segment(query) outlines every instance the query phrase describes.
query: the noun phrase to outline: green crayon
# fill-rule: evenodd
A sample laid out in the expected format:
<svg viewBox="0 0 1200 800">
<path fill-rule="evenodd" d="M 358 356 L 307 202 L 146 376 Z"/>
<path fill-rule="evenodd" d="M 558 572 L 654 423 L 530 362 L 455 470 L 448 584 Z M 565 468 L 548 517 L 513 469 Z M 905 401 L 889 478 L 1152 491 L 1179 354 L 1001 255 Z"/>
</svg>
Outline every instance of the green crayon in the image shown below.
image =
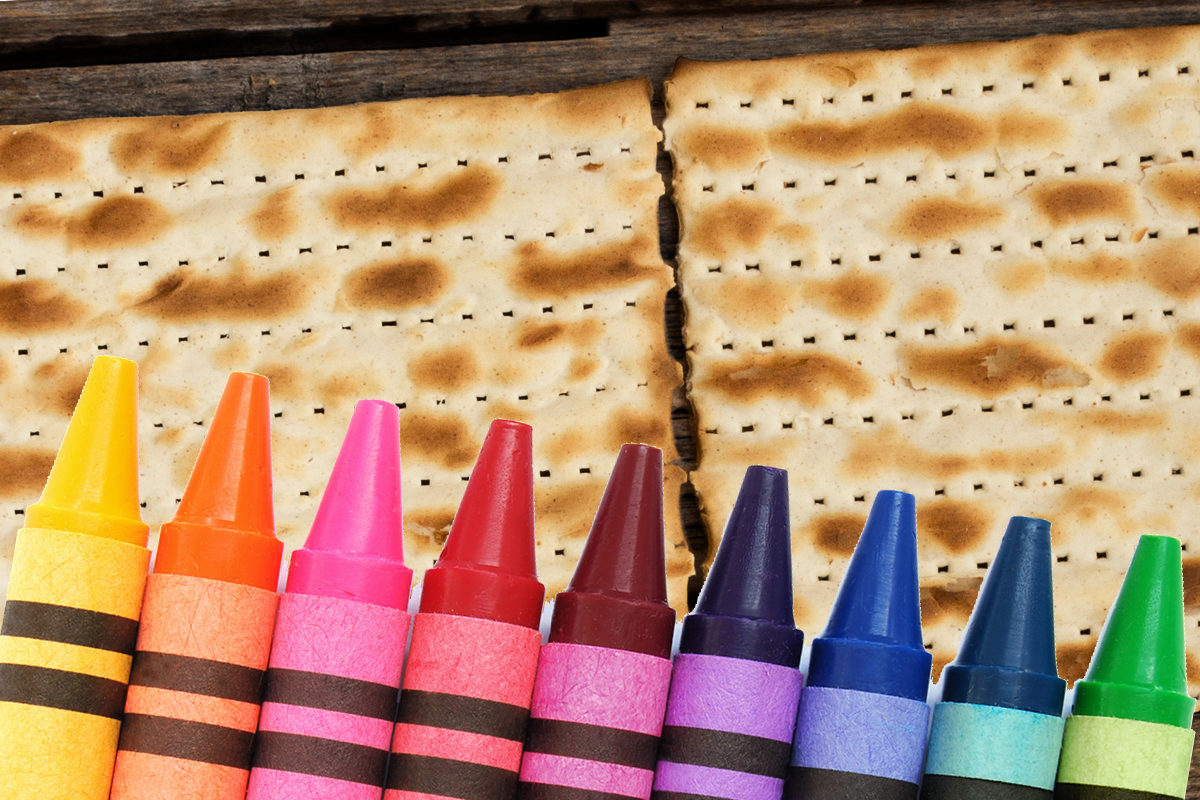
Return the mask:
<svg viewBox="0 0 1200 800">
<path fill-rule="evenodd" d="M 1067 719 L 1055 790 L 1058 800 L 1166 800 L 1185 797 L 1194 737 L 1191 725 L 1195 702 L 1187 693 L 1184 639 L 1181 545 L 1177 539 L 1163 536 L 1142 536 L 1101 635 L 1085 678 L 1077 683 L 1071 717 Z"/>
</svg>

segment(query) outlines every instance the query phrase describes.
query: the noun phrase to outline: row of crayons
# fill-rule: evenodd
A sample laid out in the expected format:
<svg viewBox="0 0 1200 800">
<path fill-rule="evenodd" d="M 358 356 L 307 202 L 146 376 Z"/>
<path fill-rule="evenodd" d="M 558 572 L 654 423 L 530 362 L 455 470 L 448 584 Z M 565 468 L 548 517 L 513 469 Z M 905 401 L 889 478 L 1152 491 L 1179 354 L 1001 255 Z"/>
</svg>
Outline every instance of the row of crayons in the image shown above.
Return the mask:
<svg viewBox="0 0 1200 800">
<path fill-rule="evenodd" d="M 137 495 L 136 365 L 103 356 L 92 367 L 42 496 L 19 531 L 0 639 L 0 796 L 11 800 L 425 800 L 684 800 L 1066 798 L 1073 800 L 1150 800 L 1185 796 L 1193 739 L 1184 665 L 1180 544 L 1170 537 L 1142 536 L 1069 717 L 1062 716 L 1066 686 L 1055 665 L 1049 522 L 1014 516 L 986 576 L 956 660 L 942 673 L 940 703 L 927 705 L 931 664 L 920 631 L 914 498 L 900 491 L 878 493 L 822 635 L 813 640 L 806 679 L 800 672 L 803 638 L 793 621 L 787 474 L 776 468 L 750 466 L 695 610 L 685 618 L 672 660 L 675 614 L 666 602 L 661 452 L 643 444 L 622 447 L 570 586 L 556 597 L 546 644 L 538 631 L 545 593 L 535 574 L 531 428 L 496 420 L 486 436 L 440 559 L 426 574 L 417 614 L 407 614 L 411 574 L 402 559 L 398 412 L 390 402 L 359 402 L 305 546 L 293 554 L 284 594 L 275 593 L 283 550 L 272 525 L 269 388 L 262 376 L 237 372 L 229 379 L 174 520 L 164 525 L 152 572 Z"/>
</svg>

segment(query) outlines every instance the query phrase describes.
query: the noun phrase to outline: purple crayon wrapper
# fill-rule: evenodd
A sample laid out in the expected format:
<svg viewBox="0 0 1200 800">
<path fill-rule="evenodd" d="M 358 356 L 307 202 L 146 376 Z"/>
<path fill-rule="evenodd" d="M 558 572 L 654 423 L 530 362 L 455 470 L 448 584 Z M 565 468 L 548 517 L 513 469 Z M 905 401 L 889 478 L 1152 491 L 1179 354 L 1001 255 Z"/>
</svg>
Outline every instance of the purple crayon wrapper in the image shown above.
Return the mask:
<svg viewBox="0 0 1200 800">
<path fill-rule="evenodd" d="M 916 784 L 920 782 L 925 756 L 927 730 L 930 713 L 928 705 L 923 701 L 855 690 L 809 686 L 803 690 L 797 719 L 792 766 L 874 776 Z"/>
<path fill-rule="evenodd" d="M 288 593 L 281 598 L 247 800 L 289 800 L 296 797 L 319 797 L 329 800 L 367 800 L 381 796 L 410 616 L 405 611 L 347 599 Z"/>
<path fill-rule="evenodd" d="M 779 800 L 789 763 L 802 678 L 797 668 L 743 659 L 701 654 L 682 653 L 676 657 L 654 784 L 654 800 L 674 800 L 679 795 L 699 795 L 740 800 Z"/>
<path fill-rule="evenodd" d="M 576 796 L 578 789 L 649 800 L 671 675 L 671 661 L 656 656 L 604 647 L 550 642 L 543 647 L 538 666 L 524 755 L 522 759 L 518 796 L 524 800 L 549 800 Z"/>
</svg>

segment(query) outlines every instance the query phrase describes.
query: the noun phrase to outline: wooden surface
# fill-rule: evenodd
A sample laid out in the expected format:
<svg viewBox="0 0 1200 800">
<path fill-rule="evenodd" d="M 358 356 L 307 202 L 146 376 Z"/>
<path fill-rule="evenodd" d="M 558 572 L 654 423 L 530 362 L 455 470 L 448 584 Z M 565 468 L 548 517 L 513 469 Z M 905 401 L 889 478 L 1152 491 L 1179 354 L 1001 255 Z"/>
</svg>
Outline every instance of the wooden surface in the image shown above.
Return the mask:
<svg viewBox="0 0 1200 800">
<path fill-rule="evenodd" d="M 693 0 L 428 0 L 418 3 L 401 0 L 198 0 L 183 3 L 152 0 L 17 0 L 0 4 L 0 124 L 114 115 L 178 114 L 318 106 L 450 94 L 503 94 L 551 91 L 643 75 L 655 82 L 655 119 L 662 120 L 661 84 L 678 56 L 699 59 L 763 58 L 809 52 L 1016 37 L 1107 28 L 1200 23 L 1200 2 L 1131 2 L 1127 0 L 1036 2 L 1017 0 L 909 3 L 896 0 Z M 691 544 L 702 554 L 707 540 L 693 495 L 686 486 L 681 505 Z M 673 415 L 684 468 L 695 465 L 689 413 L 681 398 Z M 673 263 L 678 228 L 669 199 L 663 199 L 660 222 L 663 256 Z M 673 295 L 667 307 L 669 345 L 676 358 L 684 358 L 679 303 Z M 1200 798 L 1200 773 L 1194 760 L 1187 798 Z M 669 186 L 669 160 L 663 155 L 658 164 Z"/>
</svg>

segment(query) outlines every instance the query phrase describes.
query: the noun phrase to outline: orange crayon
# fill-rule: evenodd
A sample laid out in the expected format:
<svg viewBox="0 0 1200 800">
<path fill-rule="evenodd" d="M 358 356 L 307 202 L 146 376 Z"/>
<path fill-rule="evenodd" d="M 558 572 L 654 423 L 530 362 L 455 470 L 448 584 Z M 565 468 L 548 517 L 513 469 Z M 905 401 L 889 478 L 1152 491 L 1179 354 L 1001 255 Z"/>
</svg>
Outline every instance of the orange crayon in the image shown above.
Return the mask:
<svg viewBox="0 0 1200 800">
<path fill-rule="evenodd" d="M 271 488 L 270 417 L 267 378 L 249 373 L 233 373 L 229 379 L 173 522 L 163 524 L 154 571 L 149 577 L 112 783 L 112 800 L 242 800 L 245 795 L 277 603 L 276 589 L 283 545 L 275 536 Z"/>
<path fill-rule="evenodd" d="M 7 800 L 104 800 L 108 793 L 150 554 L 146 546 L 148 527 L 140 520 L 136 439 L 137 368 L 133 361 L 105 356 L 95 359 L 40 499 L 26 510 L 25 526 L 18 532 L 0 637 L 0 793 Z"/>
</svg>

